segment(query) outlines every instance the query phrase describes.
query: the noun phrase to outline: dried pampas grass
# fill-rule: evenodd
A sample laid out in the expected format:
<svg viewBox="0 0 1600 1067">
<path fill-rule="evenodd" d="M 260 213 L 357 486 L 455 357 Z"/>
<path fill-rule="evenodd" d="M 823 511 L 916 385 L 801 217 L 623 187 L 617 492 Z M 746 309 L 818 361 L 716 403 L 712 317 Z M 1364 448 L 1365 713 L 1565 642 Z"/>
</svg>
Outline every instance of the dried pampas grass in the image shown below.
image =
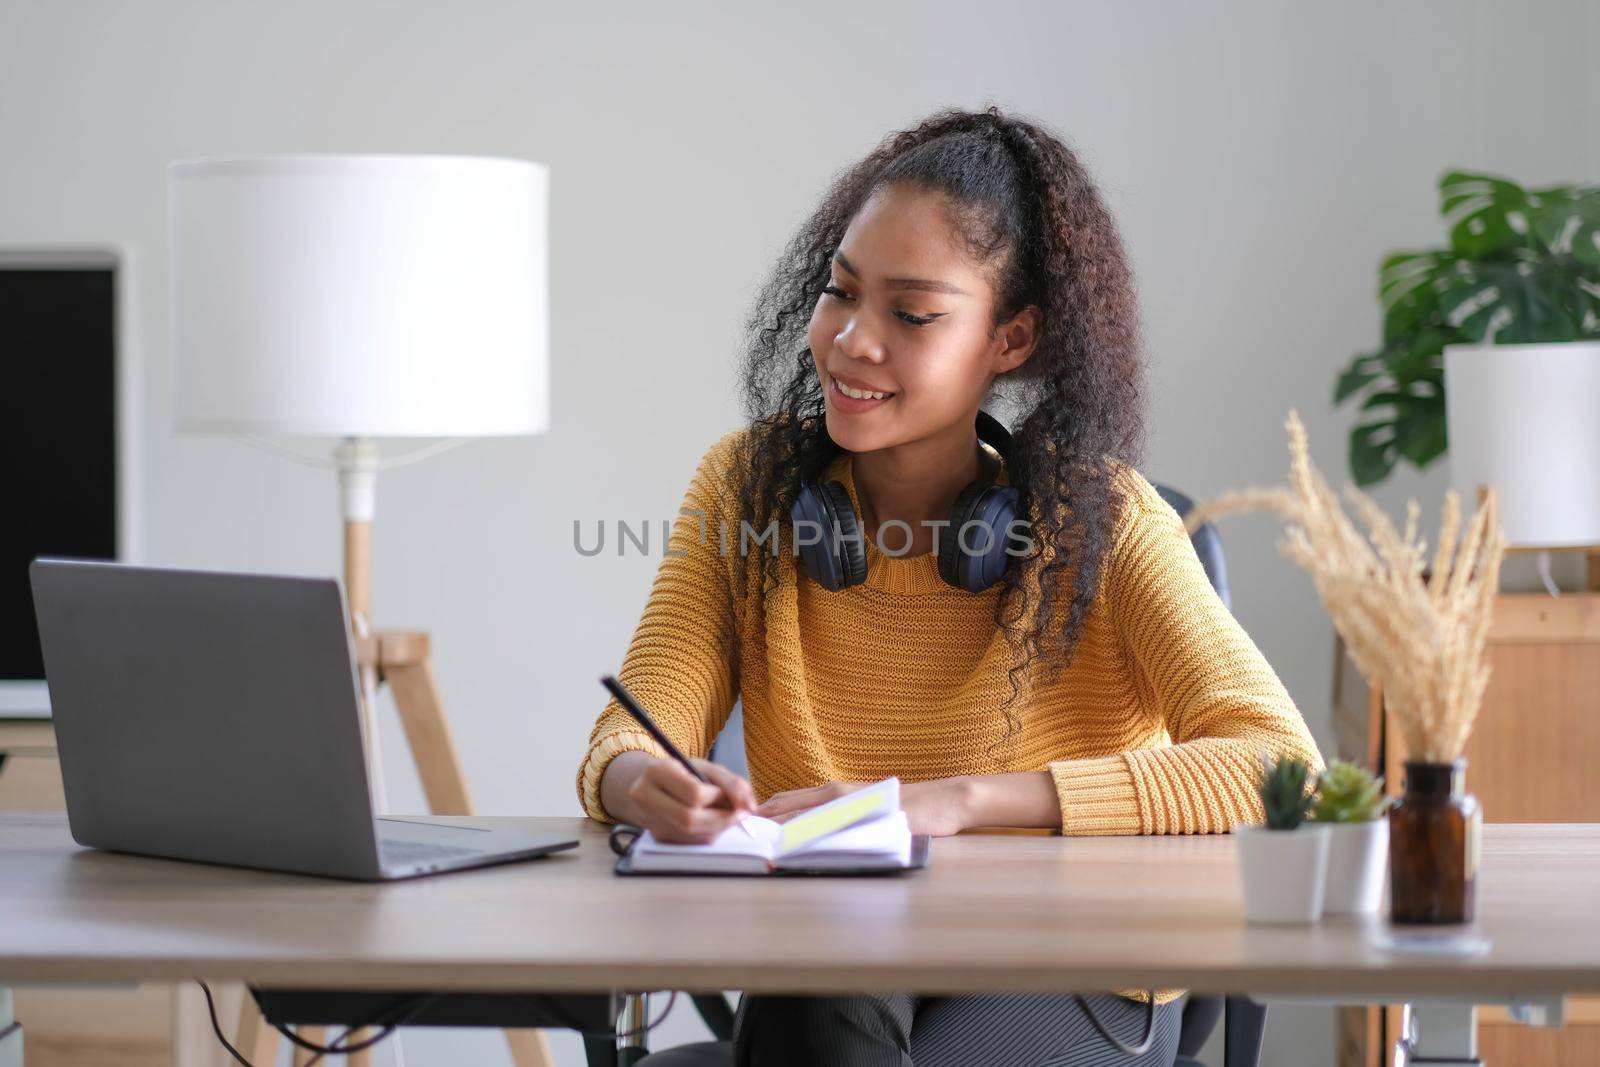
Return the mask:
<svg viewBox="0 0 1600 1067">
<path fill-rule="evenodd" d="M 1311 576 L 1323 603 L 1358 669 L 1383 692 L 1385 703 L 1401 729 L 1409 760 L 1445 763 L 1461 756 L 1490 674 L 1482 653 L 1493 611 L 1505 544 L 1491 487 L 1461 533 L 1461 505 L 1454 490 L 1446 493 L 1430 576 L 1426 571 L 1426 544 L 1418 535 L 1418 504 L 1410 501 L 1403 534 L 1371 499 L 1352 486 L 1345 494 L 1367 530 L 1364 537 L 1345 514 L 1338 498 L 1310 460 L 1304 427 L 1292 409 L 1287 422 L 1292 460 L 1290 486 L 1228 493 L 1194 508 L 1186 522 L 1191 532 L 1208 520 L 1231 512 L 1266 509 L 1276 511 L 1287 520 L 1281 550 Z"/>
</svg>

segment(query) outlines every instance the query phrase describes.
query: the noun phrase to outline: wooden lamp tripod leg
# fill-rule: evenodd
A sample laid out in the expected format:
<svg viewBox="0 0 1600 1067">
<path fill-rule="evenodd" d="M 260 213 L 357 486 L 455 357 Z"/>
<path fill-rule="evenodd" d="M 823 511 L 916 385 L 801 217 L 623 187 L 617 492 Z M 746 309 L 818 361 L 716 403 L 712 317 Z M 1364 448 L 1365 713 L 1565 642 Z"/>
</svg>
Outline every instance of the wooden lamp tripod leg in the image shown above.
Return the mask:
<svg viewBox="0 0 1600 1067">
<path fill-rule="evenodd" d="M 279 1034 L 265 1019 L 247 988 L 242 993 L 239 1018 L 234 1044 L 241 1054 L 253 1064 L 276 1064 Z"/>
<path fill-rule="evenodd" d="M 427 636 L 420 634 L 384 635 L 379 641 L 381 678 L 389 683 L 431 812 L 440 815 L 466 815 L 472 813 L 472 807 L 460 761 L 450 733 L 429 659 Z M 392 641 L 390 637 L 400 637 L 404 641 Z"/>
<path fill-rule="evenodd" d="M 450 731 L 429 657 L 430 643 L 427 633 L 370 633 L 370 521 L 345 520 L 345 558 L 346 584 L 362 674 L 364 706 L 379 682 L 388 682 L 431 813 L 438 815 L 472 815 L 472 805 L 460 759 Z M 555 1061 L 544 1033 L 537 1030 L 508 1030 L 504 1032 L 517 1067 L 552 1067 Z M 374 735 L 377 727 L 375 708 L 363 706 L 365 728 Z M 353 1067 L 364 1067 L 371 1060 L 365 1051 L 349 1058 Z"/>
</svg>

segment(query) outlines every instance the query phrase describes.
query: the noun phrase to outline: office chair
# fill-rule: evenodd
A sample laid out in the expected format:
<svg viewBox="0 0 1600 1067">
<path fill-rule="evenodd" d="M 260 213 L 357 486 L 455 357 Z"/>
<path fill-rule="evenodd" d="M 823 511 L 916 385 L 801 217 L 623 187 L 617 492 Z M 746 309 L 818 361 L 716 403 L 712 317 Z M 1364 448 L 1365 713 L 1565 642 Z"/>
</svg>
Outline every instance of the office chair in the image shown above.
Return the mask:
<svg viewBox="0 0 1600 1067">
<path fill-rule="evenodd" d="M 1224 1067 L 1258 1067 L 1264 1031 L 1266 1008 L 1242 996 L 1193 996 L 1185 1003 L 1180 1030 L 1178 1059 L 1173 1067 L 1204 1067 L 1195 1057 L 1210 1037 L 1219 1020 L 1224 1020 Z M 734 1012 L 721 994 L 693 995 L 694 1005 L 716 1040 L 669 1049 L 632 1061 L 639 1067 L 731 1067 Z M 1225 606 L 1232 607 L 1225 560 L 1219 534 L 1209 522 L 1193 532 L 1190 539 L 1203 568 Z M 742 706 L 737 704 L 709 753 L 714 761 L 748 777 L 743 739 Z M 1167 486 L 1157 485 L 1157 491 L 1183 517 L 1195 506 L 1188 496 Z"/>
</svg>

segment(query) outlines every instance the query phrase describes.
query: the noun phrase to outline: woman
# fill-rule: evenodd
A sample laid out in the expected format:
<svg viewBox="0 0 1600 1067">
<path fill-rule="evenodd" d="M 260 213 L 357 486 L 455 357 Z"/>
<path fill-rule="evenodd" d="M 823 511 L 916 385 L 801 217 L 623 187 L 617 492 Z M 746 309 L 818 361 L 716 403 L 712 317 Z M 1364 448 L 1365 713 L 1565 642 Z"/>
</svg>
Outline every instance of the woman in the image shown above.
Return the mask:
<svg viewBox="0 0 1600 1067">
<path fill-rule="evenodd" d="M 943 836 L 974 827 L 1038 827 L 1070 834 L 1211 833 L 1260 817 L 1253 786 L 1263 749 L 1321 764 L 1306 726 L 1268 664 L 1213 592 L 1176 514 L 1133 468 L 1143 443 L 1143 376 L 1133 284 L 1118 232 L 1087 172 L 1067 146 L 1039 126 L 992 109 L 942 112 L 890 138 L 838 178 L 783 255 L 751 314 L 744 379 L 749 425 L 718 439 L 700 462 L 620 675 L 682 749 L 702 756 L 742 697 L 750 781 L 703 761 L 708 787 L 668 760 L 613 702 L 598 718 L 577 784 L 590 816 L 645 825 L 664 840 L 709 841 L 748 811 L 778 818 L 895 774 L 913 831 Z M 1175 1054 L 1181 993 L 1158 993 L 1151 1050 L 1133 1057 L 1095 1034 L 1078 1001 L 1064 997 L 744 997 L 738 1013 L 737 1058 L 754 1064 L 1171 1064 Z M 1012 489 L 1018 518 L 1002 577 L 985 586 L 935 550 L 973 499 L 975 481 Z M 831 551 L 807 547 L 816 532 L 789 521 L 803 485 L 838 481 L 835 516 L 859 515 L 864 539 Z M 1088 997 L 1094 1016 L 1125 1043 L 1139 1040 L 1148 1007 L 1127 996 Z M 991 453 L 979 440 L 980 411 L 991 398 L 1010 402 L 1014 432 Z M 956 549 L 976 559 L 986 540 L 974 534 Z"/>
</svg>

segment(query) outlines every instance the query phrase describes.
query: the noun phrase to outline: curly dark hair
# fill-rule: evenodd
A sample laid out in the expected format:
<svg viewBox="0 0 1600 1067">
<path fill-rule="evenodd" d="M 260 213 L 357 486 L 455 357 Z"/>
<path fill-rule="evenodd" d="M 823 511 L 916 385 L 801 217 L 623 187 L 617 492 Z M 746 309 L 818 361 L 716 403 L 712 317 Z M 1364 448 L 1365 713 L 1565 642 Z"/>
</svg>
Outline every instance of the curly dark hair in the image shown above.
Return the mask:
<svg viewBox="0 0 1600 1067">
<path fill-rule="evenodd" d="M 996 606 L 996 621 L 1017 654 L 1009 676 L 1012 692 L 1005 705 L 1009 737 L 1019 723 L 1011 709 L 1022 691 L 1020 680 L 1039 657 L 1056 671 L 1070 663 L 1086 610 L 1093 599 L 1120 505 L 1114 463 L 1137 464 L 1144 440 L 1144 372 L 1134 286 L 1119 232 L 1086 168 L 1060 139 L 1040 126 L 991 106 L 979 111 L 947 109 L 883 140 L 869 155 L 840 174 L 782 253 L 747 319 L 742 373 L 745 412 L 751 426 L 740 459 L 739 518 L 762 530 L 776 520 L 782 535 L 777 552 L 765 553 L 759 626 L 765 623 L 765 598 L 779 579 L 781 555 L 793 552 L 788 512 L 803 482 L 815 479 L 840 447 L 826 433 L 824 397 L 806 337 L 810 314 L 830 276 L 830 260 L 853 217 L 875 192 L 895 184 L 945 194 L 958 235 L 993 281 L 995 326 L 1033 305 L 1043 318 L 1033 355 L 1019 367 L 997 378 L 990 394 L 1012 407 L 1013 462 L 1007 473 L 1033 523 L 1033 549 L 1010 566 Z M 751 565 L 739 581 L 739 596 L 746 595 Z"/>
</svg>

